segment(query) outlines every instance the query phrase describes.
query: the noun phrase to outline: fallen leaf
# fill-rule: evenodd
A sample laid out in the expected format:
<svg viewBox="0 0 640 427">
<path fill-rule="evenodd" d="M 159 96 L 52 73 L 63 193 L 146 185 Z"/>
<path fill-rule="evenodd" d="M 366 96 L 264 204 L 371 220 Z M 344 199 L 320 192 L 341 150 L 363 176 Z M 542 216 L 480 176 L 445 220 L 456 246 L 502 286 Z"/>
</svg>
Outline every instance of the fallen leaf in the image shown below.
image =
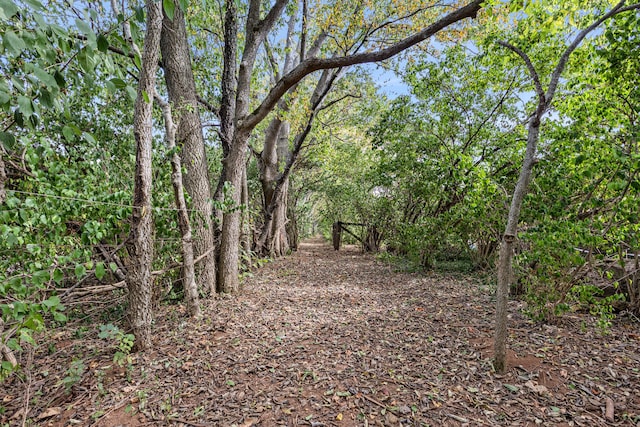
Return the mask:
<svg viewBox="0 0 640 427">
<path fill-rule="evenodd" d="M 51 407 L 46 409 L 36 418 L 40 420 L 58 415 L 62 413 L 62 408 L 60 407 Z"/>
</svg>

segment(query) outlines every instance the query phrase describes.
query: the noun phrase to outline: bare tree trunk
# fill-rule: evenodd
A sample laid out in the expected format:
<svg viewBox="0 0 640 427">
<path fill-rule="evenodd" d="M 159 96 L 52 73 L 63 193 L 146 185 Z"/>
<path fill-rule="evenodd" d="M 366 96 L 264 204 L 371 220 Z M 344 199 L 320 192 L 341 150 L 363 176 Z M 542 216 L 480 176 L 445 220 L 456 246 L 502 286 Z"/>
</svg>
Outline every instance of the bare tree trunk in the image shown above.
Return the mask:
<svg viewBox="0 0 640 427">
<path fill-rule="evenodd" d="M 4 162 L 3 157 L 4 147 L 0 152 L 0 204 L 4 203 L 6 196 L 5 183 L 7 179 L 6 171 Z"/>
<path fill-rule="evenodd" d="M 155 98 L 162 108 L 165 124 L 167 149 L 171 153 L 172 181 L 177 210 L 178 222 L 181 234 L 183 258 L 183 285 L 188 314 L 192 317 L 200 317 L 201 313 L 199 304 L 198 291 L 195 279 L 194 250 L 191 227 L 183 188 L 182 169 L 180 156 L 176 149 L 176 127 L 173 121 L 170 103 L 165 102 L 157 94 Z"/>
<path fill-rule="evenodd" d="M 197 95 L 192 69 L 184 13 L 176 2 L 173 20 L 164 15 L 161 42 L 163 65 L 170 102 L 173 106 L 178 124 L 176 136 L 177 143 L 181 148 L 182 162 L 187 170 L 184 179 L 186 191 L 191 196 L 192 209 L 196 212 L 193 227 L 195 233 L 194 250 L 195 257 L 208 253 L 196 269 L 197 281 L 203 289 L 211 294 L 216 293 L 216 269 L 215 254 L 210 249 L 215 245 L 213 215 L 213 207 L 211 201 L 211 191 L 204 140 L 198 106 Z"/>
<path fill-rule="evenodd" d="M 153 314 L 151 305 L 152 283 L 151 268 L 153 257 L 151 192 L 152 188 L 152 117 L 153 99 L 148 95 L 155 93 L 156 73 L 158 67 L 160 34 L 162 25 L 162 16 L 161 5 L 152 0 L 146 0 L 147 13 L 146 30 L 140 75 L 134 114 L 134 134 L 136 142 L 136 160 L 133 207 L 129 242 L 127 246 L 131 259 L 127 280 L 128 294 L 128 316 L 135 338 L 136 347 L 141 350 L 151 347 L 151 327 Z"/>
<path fill-rule="evenodd" d="M 251 234 L 249 212 L 248 208 L 249 206 L 249 196 L 247 175 L 247 171 L 246 160 L 245 165 L 242 172 L 242 183 L 241 202 L 245 209 L 242 211 L 241 224 L 241 244 L 245 254 L 249 255 L 251 251 Z"/>
<path fill-rule="evenodd" d="M 576 49 L 585 37 L 607 19 L 621 12 L 639 8 L 639 4 L 623 7 L 626 0 L 622 0 L 607 13 L 598 19 L 587 28 L 581 31 L 560 57 L 556 66 L 552 73 L 546 93 L 542 87 L 539 75 L 529 57 L 520 49 L 508 43 L 500 41 L 497 43 L 517 53 L 525 63 L 533 80 L 538 100 L 538 106 L 528 122 L 527 147 L 522 167 L 511 202 L 508 218 L 500 249 L 498 263 L 498 277 L 494 350 L 494 367 L 498 373 L 503 373 L 506 367 L 507 316 L 508 302 L 508 294 L 512 279 L 513 246 L 517 236 L 517 229 L 522 203 L 528 188 L 535 159 L 540 130 L 541 119 L 548 110 L 555 94 L 562 73 L 572 52 Z"/>
</svg>

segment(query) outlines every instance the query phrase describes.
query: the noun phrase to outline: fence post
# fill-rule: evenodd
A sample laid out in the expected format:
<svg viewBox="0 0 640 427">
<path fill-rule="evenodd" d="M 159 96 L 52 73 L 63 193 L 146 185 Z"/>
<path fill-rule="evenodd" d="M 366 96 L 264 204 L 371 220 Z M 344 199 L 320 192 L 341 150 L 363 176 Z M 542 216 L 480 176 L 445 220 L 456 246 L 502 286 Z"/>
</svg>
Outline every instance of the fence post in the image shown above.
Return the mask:
<svg viewBox="0 0 640 427">
<path fill-rule="evenodd" d="M 332 237 L 334 250 L 336 250 L 336 251 L 340 249 L 341 233 L 341 226 L 340 222 L 334 222 L 333 225 L 333 230 Z"/>
</svg>

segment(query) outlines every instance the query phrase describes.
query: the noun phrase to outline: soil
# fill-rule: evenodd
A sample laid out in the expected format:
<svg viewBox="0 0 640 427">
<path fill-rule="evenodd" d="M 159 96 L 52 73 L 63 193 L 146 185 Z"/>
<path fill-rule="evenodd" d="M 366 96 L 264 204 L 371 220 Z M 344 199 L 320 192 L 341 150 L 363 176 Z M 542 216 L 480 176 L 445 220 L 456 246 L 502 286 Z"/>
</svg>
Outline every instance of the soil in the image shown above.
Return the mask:
<svg viewBox="0 0 640 427">
<path fill-rule="evenodd" d="M 596 325 L 594 319 L 585 314 L 569 313 L 553 325 L 537 324 L 522 316 L 522 302 L 510 301 L 509 370 L 502 376 L 492 370 L 494 299 L 492 286 L 473 276 L 403 273 L 352 246 L 336 252 L 321 240 L 305 242 L 296 253 L 267 264 L 243 279 L 243 290 L 238 296 L 220 296 L 203 302 L 204 319 L 194 321 L 187 318 L 183 306 L 162 306 L 157 309 L 153 349 L 114 359 L 117 343 L 98 338 L 99 319 L 90 325 L 71 322 L 42 339 L 44 344 L 21 355 L 24 370 L 7 381 L 0 392 L 0 421 L 3 425 L 82 426 L 357 426 L 526 426 L 545 425 L 568 426 L 640 425 L 640 325 L 634 316 L 619 316 L 605 336 Z"/>
</svg>

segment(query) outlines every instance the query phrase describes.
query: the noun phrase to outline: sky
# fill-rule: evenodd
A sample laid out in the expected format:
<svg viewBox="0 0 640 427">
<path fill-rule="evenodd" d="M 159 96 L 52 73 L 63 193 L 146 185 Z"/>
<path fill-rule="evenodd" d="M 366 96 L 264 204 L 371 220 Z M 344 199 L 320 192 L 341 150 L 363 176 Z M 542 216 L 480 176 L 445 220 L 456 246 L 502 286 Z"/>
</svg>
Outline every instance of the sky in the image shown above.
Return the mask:
<svg viewBox="0 0 640 427">
<path fill-rule="evenodd" d="M 389 98 L 394 99 L 400 96 L 410 94 L 409 87 L 394 72 L 384 68 L 377 64 L 373 63 L 374 64 L 368 64 L 362 65 L 362 68 L 369 72 L 378 87 L 378 91 L 388 96 Z"/>
</svg>

